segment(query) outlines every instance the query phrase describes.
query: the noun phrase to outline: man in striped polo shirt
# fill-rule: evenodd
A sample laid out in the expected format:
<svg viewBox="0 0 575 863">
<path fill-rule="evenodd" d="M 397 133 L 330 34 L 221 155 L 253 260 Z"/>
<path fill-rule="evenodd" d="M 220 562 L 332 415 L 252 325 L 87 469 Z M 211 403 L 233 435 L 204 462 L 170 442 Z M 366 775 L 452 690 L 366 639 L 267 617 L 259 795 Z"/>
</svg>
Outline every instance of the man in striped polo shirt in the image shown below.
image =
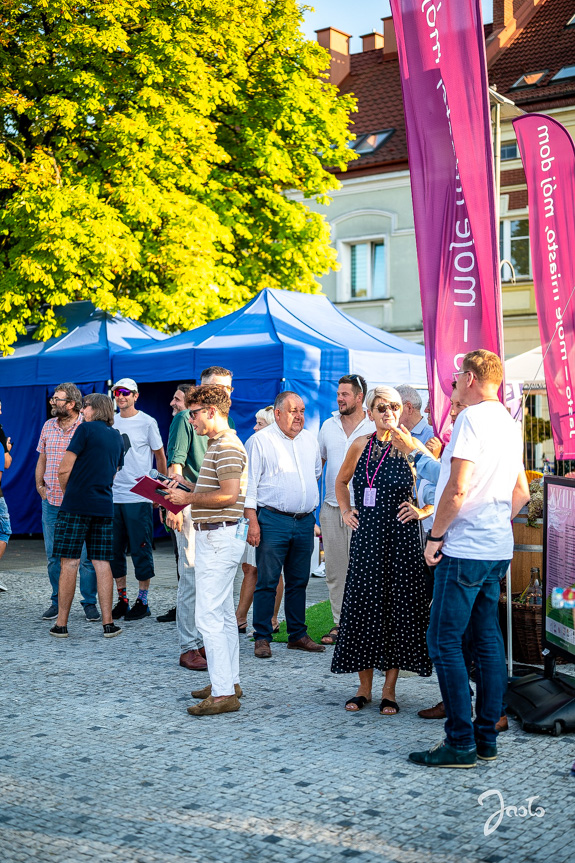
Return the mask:
<svg viewBox="0 0 575 863">
<path fill-rule="evenodd" d="M 231 401 L 224 387 L 204 384 L 189 391 L 186 398 L 190 421 L 197 435 L 207 436 L 209 440 L 205 456 L 195 485 L 178 477 L 167 497 L 176 504 L 190 504 L 196 535 L 196 625 L 203 638 L 211 685 L 192 692 L 201 702 L 188 708 L 189 714 L 201 716 L 236 711 L 240 708 L 239 661 L 239 640 L 233 600 L 234 579 L 246 542 L 236 536 L 238 521 L 243 515 L 247 481 L 247 454 L 235 431 L 229 428 L 228 419 Z M 190 493 L 177 488 L 178 484 L 189 485 Z"/>
</svg>

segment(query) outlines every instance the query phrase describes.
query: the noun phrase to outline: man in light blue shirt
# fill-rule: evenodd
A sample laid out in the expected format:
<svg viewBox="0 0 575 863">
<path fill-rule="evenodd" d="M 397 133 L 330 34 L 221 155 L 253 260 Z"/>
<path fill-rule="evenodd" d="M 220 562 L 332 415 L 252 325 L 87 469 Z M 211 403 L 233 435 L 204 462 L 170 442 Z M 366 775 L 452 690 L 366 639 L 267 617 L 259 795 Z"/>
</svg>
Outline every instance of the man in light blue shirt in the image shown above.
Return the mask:
<svg viewBox="0 0 575 863">
<path fill-rule="evenodd" d="M 405 426 L 414 438 L 425 444 L 429 439 L 433 437 L 433 429 L 428 423 L 426 418 L 422 414 L 422 400 L 420 395 L 416 389 L 408 384 L 401 384 L 395 388 L 400 393 L 403 404 L 403 410 L 398 423 L 399 427 Z"/>
</svg>

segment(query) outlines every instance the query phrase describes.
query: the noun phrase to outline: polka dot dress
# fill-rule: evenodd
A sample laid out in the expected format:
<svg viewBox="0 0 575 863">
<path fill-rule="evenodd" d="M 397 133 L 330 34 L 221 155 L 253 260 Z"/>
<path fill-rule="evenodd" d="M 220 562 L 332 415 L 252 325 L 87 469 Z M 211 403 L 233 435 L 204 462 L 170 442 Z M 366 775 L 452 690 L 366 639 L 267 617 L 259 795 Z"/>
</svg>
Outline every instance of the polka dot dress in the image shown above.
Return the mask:
<svg viewBox="0 0 575 863">
<path fill-rule="evenodd" d="M 349 563 L 338 636 L 334 651 L 331 669 L 333 673 L 349 673 L 372 668 L 383 670 L 398 668 L 429 676 L 432 668 L 427 649 L 426 636 L 429 614 L 424 585 L 423 561 L 417 520 L 403 525 L 397 518 L 399 504 L 412 499 L 413 475 L 405 457 L 385 443 L 381 444 L 374 436 L 368 474 L 372 478 L 383 453 L 388 452 L 375 477 L 372 487 L 377 489 L 375 507 L 364 507 L 364 490 L 367 486 L 366 470 L 369 450 L 369 442 L 359 459 L 352 481 L 360 525 L 352 534 Z"/>
</svg>

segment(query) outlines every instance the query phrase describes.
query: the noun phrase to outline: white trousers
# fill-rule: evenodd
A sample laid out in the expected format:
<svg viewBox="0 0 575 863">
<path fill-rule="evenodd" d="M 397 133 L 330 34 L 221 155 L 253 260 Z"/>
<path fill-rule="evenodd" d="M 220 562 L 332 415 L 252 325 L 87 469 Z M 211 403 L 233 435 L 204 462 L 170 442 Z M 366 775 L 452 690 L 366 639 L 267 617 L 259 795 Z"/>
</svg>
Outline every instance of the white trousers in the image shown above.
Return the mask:
<svg viewBox="0 0 575 863">
<path fill-rule="evenodd" d="M 335 625 L 339 624 L 344 591 L 349 563 L 349 551 L 351 536 L 351 530 L 342 520 L 339 508 L 324 502 L 320 511 L 320 522 L 323 540 L 325 562 L 326 580 Z"/>
<path fill-rule="evenodd" d="M 233 599 L 233 587 L 238 565 L 244 552 L 245 542 L 236 538 L 236 525 L 212 530 L 195 532 L 196 546 L 196 624 L 203 638 L 213 697 L 230 695 L 234 693 L 234 684 L 239 683 L 239 639 Z"/>
<path fill-rule="evenodd" d="M 196 588 L 195 565 L 195 533 L 191 513 L 191 507 L 187 506 L 182 512 L 183 518 L 182 530 L 176 533 L 176 538 L 178 553 L 178 570 L 179 578 L 177 595 L 176 626 L 181 654 L 191 650 L 198 649 L 204 645 L 196 624 Z"/>
</svg>

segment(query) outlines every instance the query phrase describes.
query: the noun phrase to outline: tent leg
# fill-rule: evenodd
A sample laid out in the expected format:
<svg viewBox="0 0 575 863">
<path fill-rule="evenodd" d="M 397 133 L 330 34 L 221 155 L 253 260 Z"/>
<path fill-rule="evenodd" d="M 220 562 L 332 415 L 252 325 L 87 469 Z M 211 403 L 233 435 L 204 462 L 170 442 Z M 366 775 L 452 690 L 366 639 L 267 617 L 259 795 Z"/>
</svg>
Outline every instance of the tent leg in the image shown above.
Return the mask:
<svg viewBox="0 0 575 863">
<path fill-rule="evenodd" d="M 512 632 L 512 603 L 511 580 L 511 567 L 508 567 L 506 574 L 507 614 L 507 661 L 508 677 L 510 680 L 513 676 L 513 655 Z"/>
</svg>

